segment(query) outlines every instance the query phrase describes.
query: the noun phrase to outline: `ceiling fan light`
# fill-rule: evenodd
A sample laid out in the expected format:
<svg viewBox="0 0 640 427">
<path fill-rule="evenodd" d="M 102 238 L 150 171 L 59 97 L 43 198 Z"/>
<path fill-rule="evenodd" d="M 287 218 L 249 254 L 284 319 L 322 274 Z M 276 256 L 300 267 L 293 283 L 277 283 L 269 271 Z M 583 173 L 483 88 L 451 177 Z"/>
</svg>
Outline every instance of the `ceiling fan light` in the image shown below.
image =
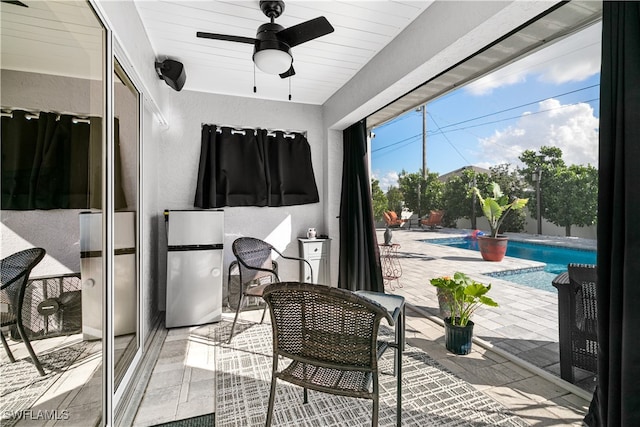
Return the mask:
<svg viewBox="0 0 640 427">
<path fill-rule="evenodd" d="M 292 62 L 292 56 L 286 51 L 275 49 L 263 49 L 254 53 L 253 59 L 257 67 L 265 73 L 274 74 L 282 74 L 290 69 Z"/>
</svg>

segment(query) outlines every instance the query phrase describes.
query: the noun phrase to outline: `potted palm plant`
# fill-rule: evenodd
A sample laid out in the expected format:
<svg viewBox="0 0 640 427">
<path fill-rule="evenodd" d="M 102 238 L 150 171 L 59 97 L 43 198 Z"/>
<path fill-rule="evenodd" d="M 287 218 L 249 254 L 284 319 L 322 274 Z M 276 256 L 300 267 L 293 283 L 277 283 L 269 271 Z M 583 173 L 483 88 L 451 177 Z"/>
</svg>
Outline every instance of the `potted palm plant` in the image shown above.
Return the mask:
<svg viewBox="0 0 640 427">
<path fill-rule="evenodd" d="M 453 277 L 445 276 L 431 279 L 429 283 L 438 288 L 439 292 L 445 296 L 443 300 L 447 306 L 446 311 L 451 314 L 444 319 L 445 335 L 445 347 L 454 354 L 463 355 L 467 354 L 471 351 L 474 322 L 469 319 L 475 311 L 482 305 L 497 307 L 498 303 L 486 295 L 491 288 L 491 284 L 487 285 L 477 282 L 462 272 L 456 272 Z"/>
<path fill-rule="evenodd" d="M 483 259 L 487 261 L 501 261 L 506 253 L 508 238 L 499 234 L 500 227 L 508 214 L 512 211 L 522 209 L 527 204 L 528 199 L 517 198 L 511 199 L 501 191 L 500 186 L 493 181 L 488 188 L 492 196 L 483 197 L 476 186 L 472 190 L 476 194 L 483 213 L 488 220 L 491 231 L 490 236 L 478 236 L 478 245 Z"/>
</svg>

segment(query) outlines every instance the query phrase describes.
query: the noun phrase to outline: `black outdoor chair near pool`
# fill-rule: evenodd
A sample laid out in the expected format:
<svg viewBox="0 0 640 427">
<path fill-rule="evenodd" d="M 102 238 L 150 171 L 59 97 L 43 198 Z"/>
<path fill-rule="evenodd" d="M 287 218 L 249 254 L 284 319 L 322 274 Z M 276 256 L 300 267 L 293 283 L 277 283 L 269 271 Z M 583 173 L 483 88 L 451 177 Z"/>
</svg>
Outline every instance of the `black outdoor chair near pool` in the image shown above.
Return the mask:
<svg viewBox="0 0 640 427">
<path fill-rule="evenodd" d="M 560 274 L 553 281 L 553 286 L 558 289 L 559 337 L 561 378 L 572 383 L 575 382 L 574 368 L 579 368 L 592 373 L 597 373 L 597 355 L 598 351 L 597 328 L 596 288 L 597 278 L 597 269 L 595 265 L 587 264 L 569 264 L 567 273 Z"/>
</svg>

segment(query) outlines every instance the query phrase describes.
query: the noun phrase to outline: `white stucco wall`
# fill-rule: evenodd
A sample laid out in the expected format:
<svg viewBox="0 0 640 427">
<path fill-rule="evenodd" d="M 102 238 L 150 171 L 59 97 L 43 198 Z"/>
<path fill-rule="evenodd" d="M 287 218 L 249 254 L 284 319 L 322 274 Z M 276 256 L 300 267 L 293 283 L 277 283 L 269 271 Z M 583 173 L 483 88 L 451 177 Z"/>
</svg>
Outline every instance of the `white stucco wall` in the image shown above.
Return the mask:
<svg viewBox="0 0 640 427">
<path fill-rule="evenodd" d="M 321 203 L 283 207 L 225 207 L 225 239 L 224 244 L 225 284 L 228 264 L 235 259 L 231 250 L 232 241 L 241 236 L 249 236 L 266 240 L 286 255 L 298 256 L 298 237 L 305 236 L 309 227 L 316 227 L 319 234 L 327 234 L 331 237 L 335 237 L 325 224 L 323 207 L 326 199 L 324 176 L 326 138 L 322 126 L 322 110 L 319 106 L 208 94 L 200 92 L 183 91 L 167 93 L 167 106 L 164 111 L 170 123 L 169 129 L 164 132 L 164 142 L 160 145 L 158 185 L 161 209 L 193 209 L 200 152 L 202 123 L 253 128 L 288 129 L 307 132 L 307 137 L 311 150 L 312 162 Z M 281 280 L 297 280 L 299 276 L 299 265 L 290 261 L 279 263 Z M 166 245 L 165 229 L 159 229 L 158 238 L 162 245 Z M 160 275 L 164 277 L 164 264 L 160 260 Z"/>
<path fill-rule="evenodd" d="M 597 240 L 597 226 L 595 226 L 583 227 L 572 226 L 571 231 L 571 236 L 576 237 Z M 566 235 L 565 228 L 557 226 L 543 218 L 541 226 L 542 235 L 547 236 L 559 236 L 563 237 Z M 537 234 L 537 220 L 533 218 L 527 210 L 525 218 L 525 225 L 522 232 L 533 235 Z M 489 233 L 490 228 L 488 222 L 485 217 L 478 217 L 476 223 L 477 228 L 486 232 Z M 469 219 L 460 219 L 456 221 L 456 227 L 462 230 L 471 228 L 471 223 Z"/>
</svg>

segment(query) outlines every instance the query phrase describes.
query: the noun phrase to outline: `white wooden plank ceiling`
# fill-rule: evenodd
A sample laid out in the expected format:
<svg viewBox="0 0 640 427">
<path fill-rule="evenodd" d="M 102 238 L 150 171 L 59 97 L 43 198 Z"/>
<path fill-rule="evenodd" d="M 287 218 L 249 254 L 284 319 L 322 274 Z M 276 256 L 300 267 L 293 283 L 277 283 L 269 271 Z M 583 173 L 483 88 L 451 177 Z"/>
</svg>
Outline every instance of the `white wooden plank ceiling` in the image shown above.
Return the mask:
<svg viewBox="0 0 640 427">
<path fill-rule="evenodd" d="M 188 90 L 285 101 L 288 97 L 290 81 L 293 102 L 322 104 L 348 81 L 371 59 L 433 3 L 429 1 L 408 0 L 286 1 L 284 12 L 275 22 L 286 28 L 320 16 L 325 16 L 336 30 L 332 33 L 292 48 L 296 75 L 289 80 L 255 70 L 257 93 L 253 94 L 254 74 L 252 55 L 253 45 L 197 38 L 196 31 L 219 33 L 254 38 L 258 26 L 269 21 L 260 9 L 258 0 L 232 1 L 202 0 L 134 0 L 158 60 L 172 58 L 184 63 L 187 76 L 184 90 Z M 0 2 L 1 68 L 8 69 L 98 79 L 102 72 L 102 31 L 87 3 L 81 0 L 52 1 L 22 0 L 28 8 Z M 601 2 L 574 0 L 563 5 L 558 11 L 501 41 L 491 48 L 413 91 L 370 117 L 371 123 L 382 123 L 487 72 L 504 65 L 554 37 L 561 37 L 601 16 Z"/>
<path fill-rule="evenodd" d="M 187 77 L 184 89 L 198 91 L 287 101 L 290 80 L 293 102 L 322 104 L 351 78 L 371 59 L 433 2 L 429 1 L 396 0 L 392 1 L 285 1 L 284 13 L 274 21 L 286 28 L 320 16 L 326 17 L 335 29 L 333 33 L 291 48 L 296 74 L 292 79 L 284 79 L 255 70 L 257 92 L 253 94 L 254 70 L 252 59 L 253 46 L 248 44 L 196 38 L 196 31 L 202 31 L 254 38 L 258 27 L 270 20 L 260 11 L 259 0 L 243 1 L 217 1 L 213 0 L 179 1 L 139 1 L 135 3 L 158 59 L 172 58 L 184 64 Z"/>
<path fill-rule="evenodd" d="M 0 43 L 1 47 L 0 66 L 4 69 L 33 72 L 82 78 L 100 79 L 103 71 L 102 62 L 102 28 L 85 1 L 42 1 L 24 0 L 25 7 L 0 2 Z"/>
</svg>

